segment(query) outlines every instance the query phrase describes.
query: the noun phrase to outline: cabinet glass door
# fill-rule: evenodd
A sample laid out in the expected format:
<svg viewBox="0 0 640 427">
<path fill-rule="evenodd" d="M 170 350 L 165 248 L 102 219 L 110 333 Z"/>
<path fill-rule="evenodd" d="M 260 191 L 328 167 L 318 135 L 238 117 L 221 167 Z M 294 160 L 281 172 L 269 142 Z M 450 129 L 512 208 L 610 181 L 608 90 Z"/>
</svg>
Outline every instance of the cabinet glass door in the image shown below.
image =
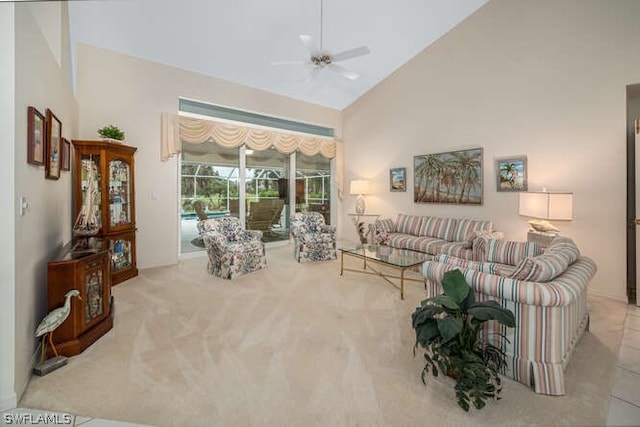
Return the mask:
<svg viewBox="0 0 640 427">
<path fill-rule="evenodd" d="M 104 311 L 103 306 L 103 295 L 104 289 L 103 272 L 101 268 L 100 269 L 87 273 L 85 277 L 85 294 L 84 292 L 85 300 L 84 302 L 85 306 L 85 325 L 102 315 Z"/>
<path fill-rule="evenodd" d="M 122 237 L 110 240 L 112 272 L 114 274 L 121 270 L 128 268 L 132 265 L 132 244 L 131 240 Z"/>
<path fill-rule="evenodd" d="M 114 227 L 131 224 L 131 214 L 130 199 L 131 195 L 130 174 L 130 165 L 121 159 L 116 159 L 109 162 L 108 172 L 109 174 L 109 200 L 110 218 L 109 223 L 110 227 Z"/>
<path fill-rule="evenodd" d="M 82 204 L 80 207 L 74 228 L 74 231 L 80 230 L 87 231 L 94 228 L 96 232 L 102 223 L 102 219 L 101 190 L 102 190 L 100 169 L 100 155 L 96 154 L 83 154 L 81 158 L 81 196 Z"/>
</svg>

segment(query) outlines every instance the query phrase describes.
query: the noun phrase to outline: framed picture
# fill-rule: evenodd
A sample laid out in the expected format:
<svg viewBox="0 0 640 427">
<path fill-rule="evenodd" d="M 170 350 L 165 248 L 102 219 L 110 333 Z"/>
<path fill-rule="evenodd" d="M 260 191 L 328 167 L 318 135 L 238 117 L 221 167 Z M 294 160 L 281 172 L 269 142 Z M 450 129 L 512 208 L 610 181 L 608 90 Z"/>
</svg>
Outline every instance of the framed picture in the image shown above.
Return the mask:
<svg viewBox="0 0 640 427">
<path fill-rule="evenodd" d="M 527 160 L 526 156 L 514 156 L 514 157 L 498 159 L 496 161 L 496 188 L 498 192 L 523 191 L 527 191 Z"/>
<path fill-rule="evenodd" d="M 28 143 L 27 158 L 28 163 L 36 165 L 44 165 L 45 128 L 45 118 L 35 107 L 29 106 L 28 109 L 28 135 L 27 139 Z"/>
<path fill-rule="evenodd" d="M 421 203 L 481 205 L 483 201 L 483 148 L 478 148 L 416 156 L 414 158 L 414 202 Z"/>
<path fill-rule="evenodd" d="M 47 123 L 46 139 L 45 178 L 50 179 L 59 180 L 61 167 L 62 124 L 51 110 L 47 108 L 46 113 L 46 125 Z"/>
<path fill-rule="evenodd" d="M 391 168 L 390 171 L 390 191 L 395 192 L 406 192 L 406 168 Z"/>
<path fill-rule="evenodd" d="M 62 138 L 61 163 L 61 170 L 64 171 L 69 171 L 70 169 L 70 155 L 71 145 L 69 141 L 65 138 Z"/>
</svg>

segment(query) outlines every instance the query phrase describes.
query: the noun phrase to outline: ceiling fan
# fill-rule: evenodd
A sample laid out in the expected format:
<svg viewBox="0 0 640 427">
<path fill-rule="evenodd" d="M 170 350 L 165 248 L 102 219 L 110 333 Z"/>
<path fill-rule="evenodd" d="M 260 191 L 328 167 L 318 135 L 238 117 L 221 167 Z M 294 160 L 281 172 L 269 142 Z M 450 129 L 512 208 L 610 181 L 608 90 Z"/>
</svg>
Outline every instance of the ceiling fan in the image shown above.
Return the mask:
<svg viewBox="0 0 640 427">
<path fill-rule="evenodd" d="M 309 60 L 305 61 L 274 61 L 271 65 L 288 65 L 311 64 L 313 67 L 311 78 L 321 70 L 326 68 L 350 80 L 355 80 L 359 78 L 359 74 L 349 70 L 335 63 L 369 54 L 371 50 L 366 46 L 361 46 L 343 51 L 335 54 L 331 54 L 323 49 L 322 39 L 323 23 L 323 0 L 320 1 L 320 43 L 319 48 L 315 43 L 312 36 L 304 34 L 299 36 L 309 53 Z"/>
</svg>

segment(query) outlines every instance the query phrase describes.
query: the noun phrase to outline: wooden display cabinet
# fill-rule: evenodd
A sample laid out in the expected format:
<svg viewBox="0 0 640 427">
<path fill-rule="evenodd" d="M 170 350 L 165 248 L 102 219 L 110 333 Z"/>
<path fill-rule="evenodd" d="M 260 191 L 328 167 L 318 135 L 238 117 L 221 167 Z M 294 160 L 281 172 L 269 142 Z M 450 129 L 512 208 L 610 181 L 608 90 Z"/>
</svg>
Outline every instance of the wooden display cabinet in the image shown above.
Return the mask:
<svg viewBox="0 0 640 427">
<path fill-rule="evenodd" d="M 86 178 L 88 169 L 94 166 L 98 173 L 99 203 L 97 210 L 98 220 L 101 227 L 96 237 L 104 238 L 107 247 L 111 250 L 112 285 L 114 285 L 137 275 L 135 233 L 136 229 L 135 218 L 134 155 L 138 148 L 122 144 L 100 140 L 73 140 L 74 150 L 74 182 L 75 216 L 77 217 L 82 207 L 83 195 L 86 190 Z"/>
<path fill-rule="evenodd" d="M 59 354 L 70 357 L 80 353 L 113 327 L 113 302 L 111 294 L 111 260 L 110 251 L 103 240 L 94 238 L 84 238 L 75 240 L 64 246 L 54 259 L 47 264 L 47 281 L 48 293 L 47 304 L 48 312 L 64 305 L 66 293 L 73 289 L 79 290 L 81 299 L 71 297 L 71 311 L 68 318 L 53 332 L 53 341 Z M 51 356 L 52 350 L 48 349 Z"/>
</svg>

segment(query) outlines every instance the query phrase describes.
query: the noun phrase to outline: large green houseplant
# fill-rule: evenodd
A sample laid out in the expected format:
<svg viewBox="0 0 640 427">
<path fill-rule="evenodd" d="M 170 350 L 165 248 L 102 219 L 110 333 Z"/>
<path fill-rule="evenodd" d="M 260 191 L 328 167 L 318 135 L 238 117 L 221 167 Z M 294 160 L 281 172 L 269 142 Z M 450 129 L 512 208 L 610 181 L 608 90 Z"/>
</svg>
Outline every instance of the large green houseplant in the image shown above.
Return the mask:
<svg viewBox="0 0 640 427">
<path fill-rule="evenodd" d="M 424 355 L 426 363 L 422 371 L 422 380 L 426 385 L 426 376 L 430 371 L 435 377 L 440 372 L 453 377 L 456 382 L 455 388 L 459 406 L 468 411 L 471 403 L 478 409 L 484 407 L 487 398 L 500 399 L 501 383 L 499 373 L 506 366 L 505 353 L 499 348 L 483 340 L 482 331 L 485 321 L 494 320 L 508 327 L 515 327 L 515 318 L 511 311 L 502 307 L 494 301 L 476 302 L 474 294 L 460 270 L 456 269 L 444 274 L 442 285 L 444 293 L 424 300 L 411 316 L 416 335 L 415 351 L 419 346 L 426 350 Z"/>
</svg>

